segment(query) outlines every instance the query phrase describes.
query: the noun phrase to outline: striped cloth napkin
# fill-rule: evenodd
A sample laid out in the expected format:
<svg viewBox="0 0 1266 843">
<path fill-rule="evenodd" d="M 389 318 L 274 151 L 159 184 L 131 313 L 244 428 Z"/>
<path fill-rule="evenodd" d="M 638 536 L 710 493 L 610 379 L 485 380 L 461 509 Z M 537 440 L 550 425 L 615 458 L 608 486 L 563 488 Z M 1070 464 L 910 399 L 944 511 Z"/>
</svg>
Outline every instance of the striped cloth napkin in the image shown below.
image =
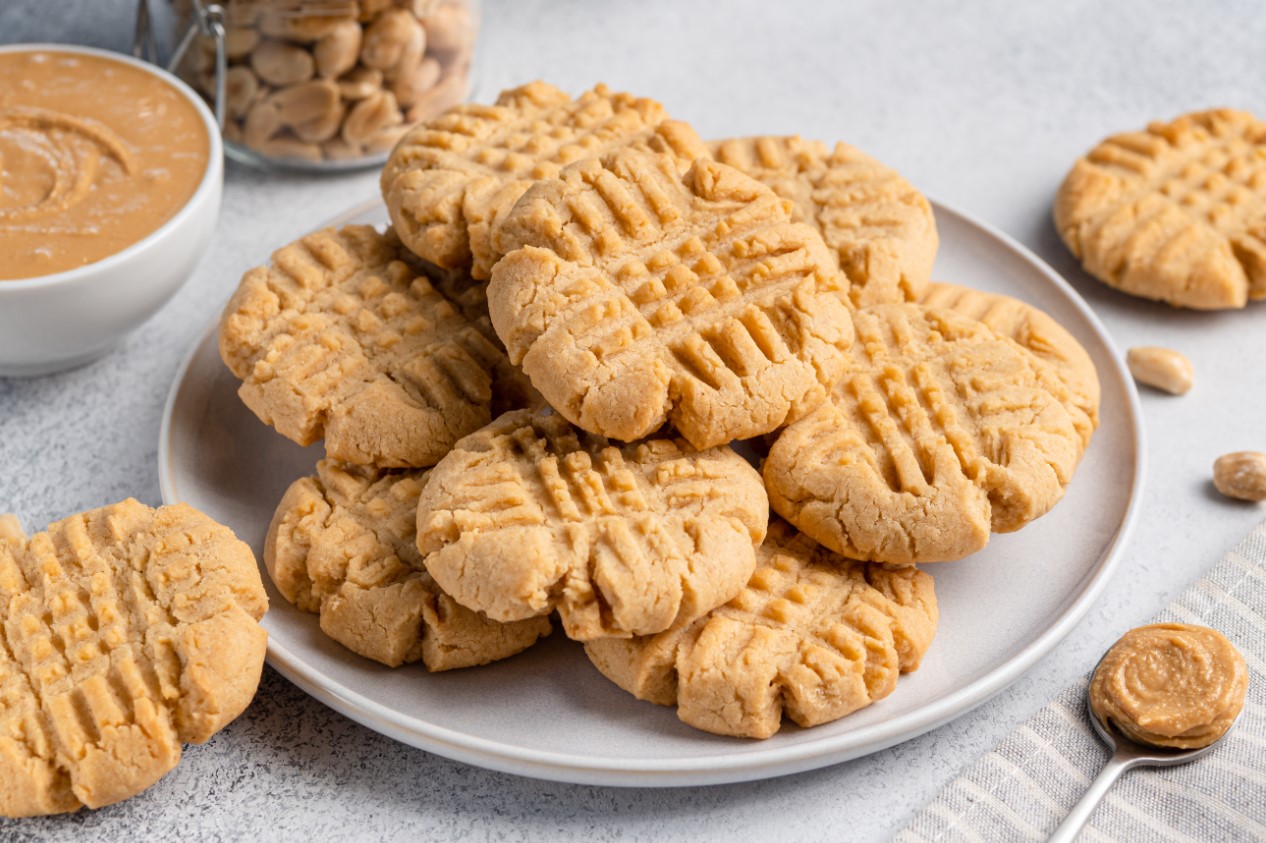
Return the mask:
<svg viewBox="0 0 1266 843">
<path fill-rule="evenodd" d="M 1266 526 L 1264 522 L 1187 592 L 1154 619 L 1158 622 L 1178 622 L 1208 626 L 1223 632 L 1245 656 L 1250 675 L 1246 705 L 1232 733 L 1215 751 L 1193 763 L 1169 768 L 1140 768 L 1127 772 L 1114 786 L 1078 839 L 1088 841 L 1266 841 Z M 1085 707 L 1088 676 L 1066 690 L 950 784 L 894 838 L 899 843 L 948 843 L 952 841 L 1001 841 L 1044 840 L 1059 825 L 1110 755 L 1093 731 Z"/>
</svg>

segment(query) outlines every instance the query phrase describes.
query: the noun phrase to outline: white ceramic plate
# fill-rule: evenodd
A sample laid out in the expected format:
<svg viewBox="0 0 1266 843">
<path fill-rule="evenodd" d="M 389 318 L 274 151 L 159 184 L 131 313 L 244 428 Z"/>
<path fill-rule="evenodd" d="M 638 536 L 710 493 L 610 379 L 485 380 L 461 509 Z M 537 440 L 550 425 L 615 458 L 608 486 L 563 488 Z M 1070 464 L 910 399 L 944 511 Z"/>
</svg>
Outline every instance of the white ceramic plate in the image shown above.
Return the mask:
<svg viewBox="0 0 1266 843">
<path fill-rule="evenodd" d="M 267 583 L 272 606 L 266 618 L 269 664 L 317 699 L 376 731 L 420 748 L 480 766 L 539 778 L 595 784 L 643 786 L 697 785 L 759 779 L 821 767 L 874 752 L 928 731 L 972 709 L 1011 683 L 1060 641 L 1087 611 L 1106 584 L 1131 530 L 1143 480 L 1143 435 L 1135 390 L 1100 322 L 1065 282 L 1035 256 L 997 231 L 945 206 L 935 205 L 941 244 L 934 277 L 1026 299 L 1054 316 L 1088 348 L 1102 378 L 1102 423 L 1063 501 L 1051 513 L 1016 534 L 994 536 L 986 550 L 964 561 L 925 567 L 934 575 L 941 609 L 940 630 L 919 671 L 902 678 L 892 696 L 843 720 L 806 730 L 789 725 L 766 742 L 717 737 L 678 722 L 674 710 L 637 701 L 601 676 L 560 632 L 520 656 L 483 668 L 430 675 L 419 665 L 391 670 L 350 653 L 320 634 L 316 616 L 298 612 Z M 312 472 L 322 447 L 298 448 L 261 423 L 236 398 L 237 382 L 218 358 L 214 325 L 191 352 L 171 391 L 158 444 L 163 501 L 189 503 L 230 527 L 259 553 L 275 505 L 291 480 Z M 385 208 L 374 202 L 333 222 L 386 223 Z"/>
</svg>

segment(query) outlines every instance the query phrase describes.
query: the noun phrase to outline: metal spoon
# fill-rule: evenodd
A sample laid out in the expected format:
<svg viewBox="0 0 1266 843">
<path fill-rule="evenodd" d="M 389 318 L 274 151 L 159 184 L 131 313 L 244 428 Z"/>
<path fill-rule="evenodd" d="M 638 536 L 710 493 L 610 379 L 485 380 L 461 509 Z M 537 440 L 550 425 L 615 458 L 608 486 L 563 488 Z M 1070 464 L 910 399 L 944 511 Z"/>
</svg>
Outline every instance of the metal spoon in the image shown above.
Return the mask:
<svg viewBox="0 0 1266 843">
<path fill-rule="evenodd" d="M 1049 843 L 1072 843 L 1117 779 L 1127 770 L 1140 766 L 1173 766 L 1190 762 L 1211 751 L 1230 734 L 1231 729 L 1208 746 L 1192 749 L 1176 749 L 1139 743 L 1121 734 L 1109 723 L 1102 722 L 1091 707 L 1088 692 L 1087 706 L 1092 726 L 1101 739 L 1113 750 L 1113 755 L 1090 785 L 1085 794 L 1049 839 Z"/>
</svg>

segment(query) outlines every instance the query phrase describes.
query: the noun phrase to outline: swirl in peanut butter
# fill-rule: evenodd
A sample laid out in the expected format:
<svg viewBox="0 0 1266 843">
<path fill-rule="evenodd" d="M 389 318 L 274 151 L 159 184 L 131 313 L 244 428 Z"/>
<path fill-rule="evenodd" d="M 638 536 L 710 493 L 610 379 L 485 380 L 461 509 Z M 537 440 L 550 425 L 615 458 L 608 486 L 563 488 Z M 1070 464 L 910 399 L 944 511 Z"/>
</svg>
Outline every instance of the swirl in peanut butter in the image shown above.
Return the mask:
<svg viewBox="0 0 1266 843">
<path fill-rule="evenodd" d="M 98 261 L 144 238 L 173 216 L 192 196 L 206 171 L 209 149 L 206 127 L 194 106 L 169 83 L 134 66 L 102 57 L 42 50 L 0 53 L 0 280 L 38 277 Z"/>
<path fill-rule="evenodd" d="M 1222 737 L 1229 729 L 1243 707 L 1247 686 L 1247 670 L 1243 657 L 1225 636 L 1209 628 L 1180 624 L 1155 624 L 1132 629 L 1111 648 L 1096 670 L 1090 684 L 1090 706 L 1101 722 L 1113 724 L 1124 736 L 1144 745 L 1189 749 L 1207 746 Z"/>
</svg>

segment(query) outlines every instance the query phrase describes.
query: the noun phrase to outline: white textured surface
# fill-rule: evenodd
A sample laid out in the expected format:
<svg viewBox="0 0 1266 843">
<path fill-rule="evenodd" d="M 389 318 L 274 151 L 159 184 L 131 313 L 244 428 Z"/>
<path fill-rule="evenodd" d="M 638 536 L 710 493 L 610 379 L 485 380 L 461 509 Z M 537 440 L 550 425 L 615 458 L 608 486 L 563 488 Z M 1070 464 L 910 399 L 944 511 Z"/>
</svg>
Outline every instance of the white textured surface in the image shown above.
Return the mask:
<svg viewBox="0 0 1266 843">
<path fill-rule="evenodd" d="M 924 191 L 987 219 L 1033 248 L 1087 296 L 1123 348 L 1140 343 L 1172 345 L 1190 355 L 1197 369 L 1197 387 L 1185 398 L 1145 394 L 1150 473 L 1141 526 L 1114 582 L 1089 616 L 1051 656 L 994 701 L 946 727 L 876 756 L 821 771 L 756 784 L 684 790 L 616 790 L 544 783 L 482 771 L 397 745 L 331 713 L 270 672 L 252 709 L 206 746 L 191 748 L 179 769 L 141 797 L 100 812 L 0 825 L 0 837 L 145 836 L 332 838 L 337 837 L 517 838 L 886 839 L 942 786 L 1091 665 L 1110 640 L 1166 605 L 1266 514 L 1261 508 L 1222 501 L 1208 483 L 1211 461 L 1226 450 L 1266 449 L 1266 377 L 1258 362 L 1266 358 L 1266 303 L 1228 314 L 1182 313 L 1119 296 L 1084 276 L 1064 251 L 1049 223 L 1050 198 L 1072 159 L 1106 134 L 1198 108 L 1226 105 L 1265 111 L 1266 19 L 1255 0 L 1206 4 L 1136 0 L 1127 3 L 743 2 L 488 0 L 479 93 L 540 76 L 576 92 L 598 80 L 659 98 L 706 136 L 785 132 L 848 140 L 896 167 Z M 260 175 L 231 166 L 217 240 L 186 289 L 116 355 L 73 373 L 30 381 L 0 380 L 0 501 L 34 529 L 55 518 L 130 495 L 157 504 L 155 449 L 162 403 L 177 363 L 245 270 L 274 247 L 375 191 L 372 174 L 321 179 Z M 63 40 L 124 48 L 130 36 L 128 0 L 6 0 L 0 6 L 0 41 Z"/>
</svg>

